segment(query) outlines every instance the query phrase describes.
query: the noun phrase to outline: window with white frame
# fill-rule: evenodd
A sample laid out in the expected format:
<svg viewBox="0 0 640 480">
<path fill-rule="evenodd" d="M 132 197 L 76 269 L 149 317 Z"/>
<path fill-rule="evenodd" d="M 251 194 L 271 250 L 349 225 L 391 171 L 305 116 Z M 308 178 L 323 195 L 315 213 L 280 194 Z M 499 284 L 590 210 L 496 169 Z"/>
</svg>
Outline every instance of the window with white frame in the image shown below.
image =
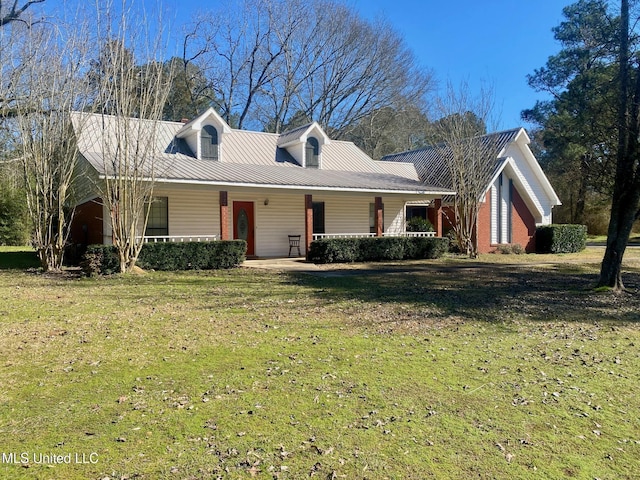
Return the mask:
<svg viewBox="0 0 640 480">
<path fill-rule="evenodd" d="M 147 226 L 145 232 L 145 236 L 151 237 L 160 236 L 169 236 L 168 225 L 168 197 L 154 197 L 150 202 L 145 205 L 148 210 L 148 217 Z"/>
</svg>

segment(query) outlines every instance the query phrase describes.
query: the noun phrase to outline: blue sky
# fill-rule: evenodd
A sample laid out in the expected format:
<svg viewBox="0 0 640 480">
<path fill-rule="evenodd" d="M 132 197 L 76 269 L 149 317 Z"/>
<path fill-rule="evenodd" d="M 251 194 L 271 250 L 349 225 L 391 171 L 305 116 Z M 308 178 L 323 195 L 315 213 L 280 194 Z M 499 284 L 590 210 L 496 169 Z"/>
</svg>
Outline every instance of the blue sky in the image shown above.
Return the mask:
<svg viewBox="0 0 640 480">
<path fill-rule="evenodd" d="M 536 92 L 527 85 L 526 75 L 545 64 L 548 57 L 558 52 L 560 46 L 554 39 L 551 29 L 562 21 L 562 8 L 576 2 L 564 0 L 540 0 L 533 2 L 518 0 L 444 0 L 351 0 L 352 4 L 366 17 L 373 18 L 377 15 L 387 19 L 402 35 L 422 65 L 431 68 L 440 84 L 445 84 L 449 79 L 455 86 L 465 79 L 473 91 L 478 91 L 483 81 L 493 86 L 500 119 L 499 128 L 503 129 L 526 125 L 520 120 L 520 111 L 532 107 L 537 99 L 545 99 L 544 95 Z"/>
<path fill-rule="evenodd" d="M 553 38 L 551 28 L 558 25 L 562 19 L 562 8 L 578 0 L 538 0 L 534 2 L 518 0 L 343 0 L 369 19 L 382 16 L 402 35 L 422 66 L 432 70 L 440 86 L 450 80 L 455 86 L 466 80 L 472 91 L 478 92 L 483 82 L 493 86 L 499 121 L 498 128 L 505 129 L 523 125 L 519 115 L 522 110 L 533 106 L 536 100 L 547 98 L 541 93 L 537 93 L 528 86 L 526 76 L 545 64 L 548 57 L 558 52 L 560 46 Z M 180 23 L 189 21 L 193 14 L 207 9 L 207 3 L 200 0 L 133 0 L 137 2 L 144 1 L 148 9 L 161 4 L 169 21 L 175 24 L 171 31 L 181 31 Z M 220 3 L 216 2 L 211 7 L 217 8 Z"/>
<path fill-rule="evenodd" d="M 439 85 L 445 85 L 448 80 L 457 86 L 462 80 L 467 81 L 472 91 L 478 92 L 483 82 L 493 86 L 499 121 L 497 127 L 503 129 L 524 126 L 520 118 L 520 111 L 534 106 L 536 100 L 546 98 L 543 94 L 535 92 L 527 84 L 526 75 L 543 66 L 550 55 L 557 53 L 559 46 L 550 30 L 562 20 L 562 8 L 578 0 L 538 0 L 534 2 L 517 0 L 344 0 L 366 18 L 374 19 L 378 16 L 385 18 L 405 39 L 408 45 L 414 52 L 420 64 L 432 70 Z M 190 12 L 200 11 L 207 6 L 199 0 L 163 0 L 167 10 L 179 5 L 180 18 L 188 17 Z"/>
</svg>

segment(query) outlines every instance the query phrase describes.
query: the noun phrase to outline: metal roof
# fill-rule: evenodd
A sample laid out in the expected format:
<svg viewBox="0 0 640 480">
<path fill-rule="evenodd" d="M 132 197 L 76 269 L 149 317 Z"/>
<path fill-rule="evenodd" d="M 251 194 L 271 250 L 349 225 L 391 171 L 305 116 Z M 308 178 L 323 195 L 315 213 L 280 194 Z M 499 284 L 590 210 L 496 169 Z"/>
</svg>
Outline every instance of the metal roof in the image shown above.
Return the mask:
<svg viewBox="0 0 640 480">
<path fill-rule="evenodd" d="M 160 182 L 195 183 L 226 185 L 259 186 L 265 188 L 315 189 L 326 190 L 435 194 L 452 193 L 450 189 L 429 185 L 419 181 L 414 167 L 405 165 L 396 167 L 385 162 L 375 162 L 351 142 L 333 141 L 324 145 L 322 151 L 322 169 L 301 168 L 286 150 L 276 146 L 281 135 L 232 129 L 221 137 L 221 160 L 198 160 L 192 153 L 184 140 L 174 137 L 185 125 L 177 122 L 161 122 L 153 123 L 145 120 L 131 119 L 136 128 L 147 129 L 156 128 L 154 167 L 156 180 Z M 111 175 L 109 152 L 117 140 L 117 118 L 106 115 L 75 113 L 72 120 L 77 133 L 79 153 L 102 175 Z"/>
<path fill-rule="evenodd" d="M 278 145 L 283 145 L 295 140 L 299 138 L 311 128 L 314 124 L 313 122 L 308 124 L 286 131 L 279 135 L 278 136 Z"/>
<path fill-rule="evenodd" d="M 447 156 L 451 154 L 451 150 L 445 143 L 424 148 L 385 156 L 382 160 L 388 162 L 400 162 L 413 164 L 416 168 L 419 179 L 426 184 L 448 189 L 452 189 L 452 181 L 450 172 L 448 167 Z M 488 134 L 477 138 L 483 145 L 495 151 L 491 160 L 495 162 L 493 170 L 499 169 L 505 161 L 499 157 L 507 145 L 516 140 L 517 136 L 522 129 L 517 128 L 509 130 Z"/>
</svg>

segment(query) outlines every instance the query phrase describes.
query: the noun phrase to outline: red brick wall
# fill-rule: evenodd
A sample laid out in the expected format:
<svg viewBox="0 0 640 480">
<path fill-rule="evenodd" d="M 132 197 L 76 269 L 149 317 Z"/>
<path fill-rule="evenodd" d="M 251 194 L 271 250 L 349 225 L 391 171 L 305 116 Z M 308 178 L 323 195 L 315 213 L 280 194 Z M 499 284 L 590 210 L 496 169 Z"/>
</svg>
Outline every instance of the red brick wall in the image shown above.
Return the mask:
<svg viewBox="0 0 640 480">
<path fill-rule="evenodd" d="M 442 225 L 443 235 L 447 233 L 452 227 L 452 225 L 455 219 L 455 215 L 452 206 L 442 206 Z M 435 207 L 429 207 L 428 212 L 429 221 L 435 226 L 437 220 L 435 219 L 436 211 Z"/>
<path fill-rule="evenodd" d="M 521 245 L 529 252 L 535 252 L 535 231 L 536 229 L 535 220 L 518 191 L 514 186 L 513 190 L 512 207 L 512 243 Z M 491 194 L 489 190 L 486 195 L 484 203 L 480 204 L 477 229 L 478 239 L 478 249 L 479 253 L 489 253 L 495 250 L 498 244 L 491 244 Z M 451 206 L 443 207 L 443 224 L 445 232 L 450 230 L 455 217 Z M 430 208 L 428 213 L 431 221 L 434 210 Z"/>
<path fill-rule="evenodd" d="M 220 240 L 230 240 L 229 229 L 229 218 L 228 195 L 228 191 L 220 191 L 219 194 L 220 221 Z"/>
<path fill-rule="evenodd" d="M 528 253 L 535 252 L 535 236 L 536 226 L 534 218 L 518 191 L 514 186 L 512 194 L 512 243 L 522 245 Z"/>
<path fill-rule="evenodd" d="M 488 253 L 494 250 L 491 244 L 491 195 L 489 190 L 485 197 L 485 201 L 480 206 L 478 217 L 477 231 L 478 235 L 478 253 Z"/>
<path fill-rule="evenodd" d="M 102 202 L 100 198 L 95 199 L 77 206 L 71 223 L 69 240 L 71 243 L 87 245 L 94 244 L 103 244 L 103 213 Z M 82 227 L 86 224 L 86 228 Z"/>
</svg>

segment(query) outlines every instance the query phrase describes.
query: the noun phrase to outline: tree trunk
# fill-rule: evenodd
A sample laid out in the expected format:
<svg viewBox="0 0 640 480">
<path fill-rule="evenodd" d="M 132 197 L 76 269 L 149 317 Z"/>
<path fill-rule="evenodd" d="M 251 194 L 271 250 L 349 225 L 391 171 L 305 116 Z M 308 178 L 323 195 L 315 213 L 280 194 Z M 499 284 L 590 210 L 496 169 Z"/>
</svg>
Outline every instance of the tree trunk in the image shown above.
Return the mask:
<svg viewBox="0 0 640 480">
<path fill-rule="evenodd" d="M 624 285 L 622 281 L 622 260 L 631 231 L 640 199 L 640 193 L 636 191 L 626 195 L 617 195 L 614 199 L 609 226 L 606 249 L 601 266 L 600 278 L 598 284 L 599 287 L 609 287 L 618 292 L 624 290 Z"/>
<path fill-rule="evenodd" d="M 584 154 L 581 159 L 580 166 L 580 182 L 578 190 L 575 208 L 575 212 L 572 219 L 573 223 L 580 224 L 585 224 L 585 213 L 586 197 L 588 186 L 588 167 L 587 154 Z"/>
<path fill-rule="evenodd" d="M 623 257 L 640 202 L 640 176 L 638 168 L 639 142 L 638 144 L 640 110 L 639 106 L 640 96 L 640 72 L 636 72 L 636 83 L 632 94 L 633 102 L 629 106 L 631 68 L 629 64 L 629 0 L 621 0 L 621 14 L 619 64 L 619 78 L 620 86 L 618 112 L 618 146 L 615 183 L 614 187 L 606 250 L 603 258 L 598 286 L 611 287 L 615 292 L 624 290 L 621 274 Z"/>
</svg>

